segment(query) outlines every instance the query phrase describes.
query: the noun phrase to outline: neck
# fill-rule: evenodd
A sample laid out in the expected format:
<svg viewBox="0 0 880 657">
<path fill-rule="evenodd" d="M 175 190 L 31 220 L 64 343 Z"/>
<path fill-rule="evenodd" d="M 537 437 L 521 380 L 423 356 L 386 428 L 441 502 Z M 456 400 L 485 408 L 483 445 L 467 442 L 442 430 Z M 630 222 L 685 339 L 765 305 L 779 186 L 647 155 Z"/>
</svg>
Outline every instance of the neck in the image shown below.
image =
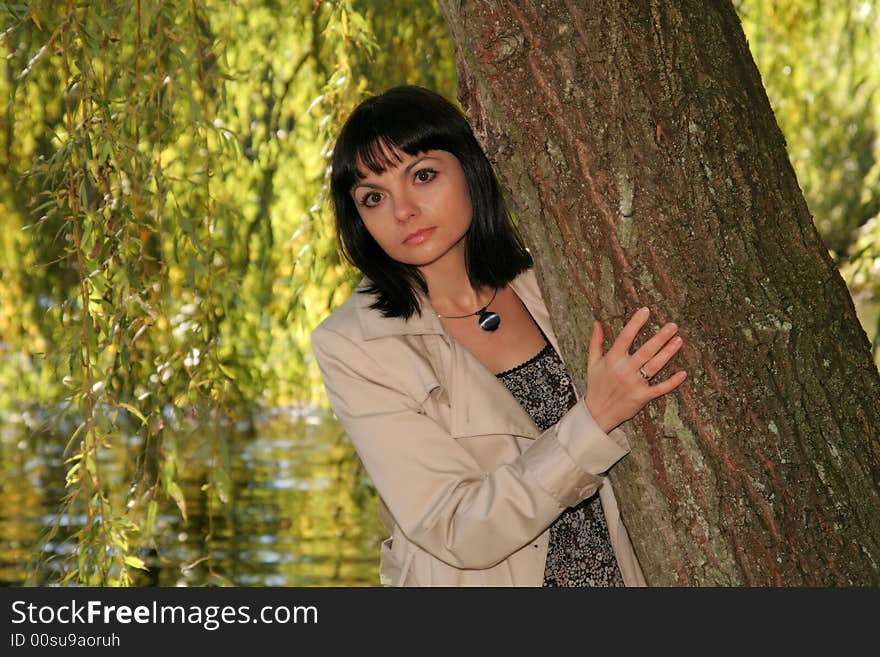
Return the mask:
<svg viewBox="0 0 880 657">
<path fill-rule="evenodd" d="M 486 287 L 475 290 L 470 283 L 465 265 L 463 241 L 458 248 L 454 248 L 432 263 L 419 268 L 428 286 L 428 298 L 436 312 L 442 315 L 456 316 L 474 312 L 483 307 L 491 298 L 493 290 Z"/>
</svg>

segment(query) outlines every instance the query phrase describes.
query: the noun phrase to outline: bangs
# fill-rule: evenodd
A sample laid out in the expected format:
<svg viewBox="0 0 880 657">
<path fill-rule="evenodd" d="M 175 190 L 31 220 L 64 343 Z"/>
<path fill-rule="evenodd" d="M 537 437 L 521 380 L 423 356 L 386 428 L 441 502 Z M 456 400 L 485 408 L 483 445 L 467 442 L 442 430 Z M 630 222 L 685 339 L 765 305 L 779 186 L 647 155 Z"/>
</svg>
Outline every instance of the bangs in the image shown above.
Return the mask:
<svg viewBox="0 0 880 657">
<path fill-rule="evenodd" d="M 354 178 L 359 179 L 366 177 L 366 173 L 357 168 L 357 163 L 361 164 L 377 175 L 384 173 L 388 168 L 393 168 L 402 162 L 401 152 L 412 156 L 433 149 L 450 150 L 450 140 L 444 137 L 436 127 L 430 124 L 410 123 L 399 117 L 397 121 L 388 125 L 378 125 L 374 123 L 364 130 L 355 132 L 353 149 Z"/>
<path fill-rule="evenodd" d="M 467 125 L 462 115 L 450 105 L 438 105 L 432 96 L 404 96 L 399 98 L 387 95 L 368 99 L 352 114 L 342 130 L 334 150 L 333 171 L 341 189 L 349 190 L 368 175 L 364 167 L 378 176 L 402 162 L 404 153 L 411 156 L 430 150 L 446 150 L 458 156 L 467 146 Z"/>
<path fill-rule="evenodd" d="M 392 168 L 401 163 L 400 153 L 402 149 L 387 137 L 377 136 L 371 141 L 358 144 L 355 149 L 355 177 L 360 180 L 366 177 L 366 173 L 357 168 L 357 163 L 361 163 L 376 175 L 384 173 L 388 168 Z M 413 155 L 416 153 L 407 153 Z"/>
</svg>

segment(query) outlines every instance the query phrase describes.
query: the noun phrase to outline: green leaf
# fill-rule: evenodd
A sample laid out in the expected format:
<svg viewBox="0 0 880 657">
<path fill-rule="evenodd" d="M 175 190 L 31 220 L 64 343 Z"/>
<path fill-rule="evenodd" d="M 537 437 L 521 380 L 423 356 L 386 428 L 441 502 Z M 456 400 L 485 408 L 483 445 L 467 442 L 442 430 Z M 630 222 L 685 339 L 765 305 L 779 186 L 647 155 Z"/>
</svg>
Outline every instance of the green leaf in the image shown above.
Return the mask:
<svg viewBox="0 0 880 657">
<path fill-rule="evenodd" d="M 144 561 L 141 559 L 133 555 L 126 555 L 124 559 L 125 564 L 132 567 L 142 570 L 147 571 L 148 569 Z"/>
<path fill-rule="evenodd" d="M 158 503 L 155 499 L 151 499 L 147 504 L 147 508 L 144 531 L 146 535 L 150 536 L 153 533 L 158 512 Z"/>
<path fill-rule="evenodd" d="M 188 521 L 186 501 L 182 491 L 176 482 L 172 481 L 166 482 L 166 491 L 176 504 L 180 511 L 184 521 Z"/>
<path fill-rule="evenodd" d="M 147 424 L 147 420 L 141 412 L 136 408 L 130 404 L 123 402 L 119 402 L 119 406 L 124 408 L 141 420 L 142 426 Z"/>
</svg>

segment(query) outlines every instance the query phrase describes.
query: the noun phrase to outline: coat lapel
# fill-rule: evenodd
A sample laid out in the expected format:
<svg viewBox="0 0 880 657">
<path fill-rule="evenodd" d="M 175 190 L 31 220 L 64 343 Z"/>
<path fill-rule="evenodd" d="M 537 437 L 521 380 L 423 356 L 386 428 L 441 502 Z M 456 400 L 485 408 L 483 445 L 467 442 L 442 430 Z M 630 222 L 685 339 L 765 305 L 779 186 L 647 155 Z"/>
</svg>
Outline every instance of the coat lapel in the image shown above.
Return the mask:
<svg viewBox="0 0 880 657">
<path fill-rule="evenodd" d="M 529 415 L 521 406 L 503 383 L 464 347 L 452 340 L 452 347 L 454 354 L 451 376 L 451 389 L 454 400 L 452 433 L 456 436 L 508 433 L 535 439 L 542 434 Z M 554 349 L 559 353 L 558 344 L 552 328 L 548 312 L 539 289 L 534 270 L 530 269 L 521 274 L 509 284 L 548 338 Z"/>
<path fill-rule="evenodd" d="M 450 374 L 450 389 L 452 400 L 451 434 L 456 438 L 479 435 L 496 434 L 511 434 L 536 439 L 541 433 L 530 417 L 522 408 L 504 384 L 465 348 L 451 339 L 452 359 L 452 370 Z"/>
</svg>

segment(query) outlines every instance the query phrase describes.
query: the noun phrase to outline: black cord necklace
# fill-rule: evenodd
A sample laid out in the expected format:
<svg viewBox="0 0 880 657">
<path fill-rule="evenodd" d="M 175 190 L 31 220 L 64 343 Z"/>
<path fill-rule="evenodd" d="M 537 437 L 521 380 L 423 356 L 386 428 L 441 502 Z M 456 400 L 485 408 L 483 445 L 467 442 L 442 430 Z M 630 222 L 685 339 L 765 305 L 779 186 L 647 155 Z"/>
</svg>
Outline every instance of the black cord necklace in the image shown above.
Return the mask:
<svg viewBox="0 0 880 657">
<path fill-rule="evenodd" d="M 500 325 L 501 320 L 500 315 L 491 311 L 487 311 L 487 307 L 493 302 L 497 294 L 497 287 L 490 301 L 481 308 L 475 312 L 459 316 L 446 316 L 437 314 L 437 317 L 443 319 L 453 319 L 464 318 L 476 315 L 479 315 L 478 324 L 481 329 L 487 331 L 495 331 Z"/>
</svg>

